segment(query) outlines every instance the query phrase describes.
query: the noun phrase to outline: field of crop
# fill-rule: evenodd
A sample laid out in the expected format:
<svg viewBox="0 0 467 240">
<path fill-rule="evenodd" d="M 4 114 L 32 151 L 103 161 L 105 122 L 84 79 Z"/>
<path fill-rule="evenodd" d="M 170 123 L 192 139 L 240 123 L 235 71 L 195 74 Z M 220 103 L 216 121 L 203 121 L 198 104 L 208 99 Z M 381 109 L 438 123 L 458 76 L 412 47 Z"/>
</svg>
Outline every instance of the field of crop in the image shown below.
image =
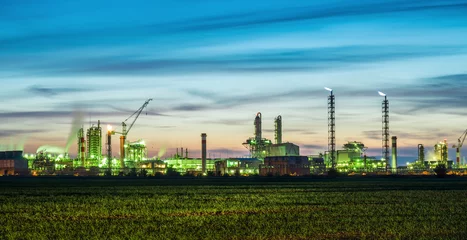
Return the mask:
<svg viewBox="0 0 467 240">
<path fill-rule="evenodd" d="M 428 178 L 408 179 L 364 178 L 344 179 L 223 179 L 120 179 L 0 178 L 0 239 L 114 239 L 118 238 L 135 239 L 467 239 L 467 178 L 444 179 Z"/>
</svg>

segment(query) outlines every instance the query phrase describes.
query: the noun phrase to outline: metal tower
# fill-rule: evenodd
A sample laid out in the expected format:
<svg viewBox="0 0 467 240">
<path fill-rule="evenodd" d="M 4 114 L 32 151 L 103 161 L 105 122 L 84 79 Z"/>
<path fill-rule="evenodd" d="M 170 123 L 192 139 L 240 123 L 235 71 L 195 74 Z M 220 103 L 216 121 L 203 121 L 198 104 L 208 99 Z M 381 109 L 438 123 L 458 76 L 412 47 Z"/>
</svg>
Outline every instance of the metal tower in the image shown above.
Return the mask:
<svg viewBox="0 0 467 240">
<path fill-rule="evenodd" d="M 388 170 L 389 160 L 389 136 L 390 138 L 389 131 L 389 102 L 386 95 L 380 93 L 380 95 L 384 95 L 384 99 L 382 103 L 382 157 L 386 164 L 385 169 L 386 167 L 386 171 Z"/>
<path fill-rule="evenodd" d="M 336 160 L 335 156 L 336 151 L 335 126 L 335 97 L 333 93 L 333 90 L 328 88 L 324 88 L 329 91 L 330 91 L 330 94 L 328 98 L 328 142 L 329 160 L 331 163 L 332 170 L 336 168 Z"/>
</svg>

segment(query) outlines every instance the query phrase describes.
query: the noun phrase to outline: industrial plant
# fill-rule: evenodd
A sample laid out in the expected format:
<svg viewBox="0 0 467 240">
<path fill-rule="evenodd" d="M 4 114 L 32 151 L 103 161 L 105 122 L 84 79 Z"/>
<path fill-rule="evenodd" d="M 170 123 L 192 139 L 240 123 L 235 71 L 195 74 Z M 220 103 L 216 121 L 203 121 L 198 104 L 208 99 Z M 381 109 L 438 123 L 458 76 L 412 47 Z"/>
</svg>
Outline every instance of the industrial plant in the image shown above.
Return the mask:
<svg viewBox="0 0 467 240">
<path fill-rule="evenodd" d="M 106 132 L 102 131 L 101 120 L 87 128 L 81 127 L 73 134 L 76 140 L 77 154 L 76 158 L 70 157 L 67 149 L 45 146 L 39 148 L 36 153 L 31 154 L 20 151 L 0 151 L 0 175 L 34 175 L 115 176 L 157 176 L 161 175 L 218 176 L 293 176 L 326 175 L 331 171 L 351 175 L 431 174 L 436 167 L 443 165 L 453 174 L 465 174 L 465 161 L 461 161 L 460 152 L 467 134 L 467 129 L 452 148 L 456 148 L 456 161 L 450 160 L 448 153 L 449 147 L 446 140 L 436 143 L 427 155 L 424 145 L 418 144 L 418 158 L 404 166 L 397 166 L 398 151 L 397 146 L 398 137 L 390 135 L 389 120 L 389 101 L 386 93 L 378 92 L 382 99 L 381 157 L 368 156 L 365 144 L 360 141 L 348 141 L 339 150 L 336 141 L 336 96 L 331 88 L 324 88 L 329 91 L 328 102 L 328 150 L 307 156 L 300 153 L 300 147 L 296 144 L 283 140 L 283 116 L 279 115 L 270 119 L 274 129 L 273 141 L 263 135 L 263 116 L 261 112 L 254 114 L 253 127 L 253 136 L 249 137 L 241 144 L 248 150 L 250 156 L 242 157 L 208 158 L 208 133 L 201 133 L 200 158 L 191 157 L 188 148 L 177 148 L 176 153 L 164 158 L 165 152 L 149 159 L 145 140 L 132 137 L 138 140 L 130 141 L 129 134 L 141 114 L 153 99 L 148 99 L 142 106 L 121 123 L 121 131 L 109 125 Z M 116 152 L 112 147 L 112 141 L 119 142 L 119 148 Z M 392 144 L 390 149 L 390 139 Z"/>
</svg>

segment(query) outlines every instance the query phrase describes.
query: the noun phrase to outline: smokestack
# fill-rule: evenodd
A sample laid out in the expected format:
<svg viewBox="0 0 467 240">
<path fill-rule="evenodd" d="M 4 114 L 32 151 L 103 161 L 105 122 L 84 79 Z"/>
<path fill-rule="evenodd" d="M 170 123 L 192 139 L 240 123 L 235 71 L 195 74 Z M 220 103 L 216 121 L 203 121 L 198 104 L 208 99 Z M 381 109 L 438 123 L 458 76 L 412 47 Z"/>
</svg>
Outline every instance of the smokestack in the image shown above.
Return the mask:
<svg viewBox="0 0 467 240">
<path fill-rule="evenodd" d="M 182 146 L 181 151 L 181 157 L 183 160 L 184 156 L 184 150 Z"/>
<path fill-rule="evenodd" d="M 393 136 L 392 139 L 392 162 L 391 166 L 392 168 L 392 172 L 395 173 L 397 172 L 397 136 Z"/>
<path fill-rule="evenodd" d="M 207 140 L 207 135 L 206 133 L 202 133 L 201 135 L 202 139 L 202 173 L 205 174 L 206 172 L 206 163 L 207 147 L 207 143 L 206 138 Z"/>
<path fill-rule="evenodd" d="M 188 149 L 186 147 L 185 151 L 186 149 L 185 158 L 188 158 Z"/>
<path fill-rule="evenodd" d="M 107 156 L 108 166 L 109 170 L 111 168 L 112 156 L 112 148 L 111 141 L 112 131 L 110 126 L 108 126 L 107 141 Z"/>
<path fill-rule="evenodd" d="M 79 157 L 81 164 L 82 167 L 85 167 L 85 158 L 86 150 L 85 146 L 86 146 L 84 134 L 84 130 L 82 127 L 78 132 L 78 145 L 79 145 L 78 149 L 79 153 Z"/>
<path fill-rule="evenodd" d="M 123 136 L 120 136 L 120 166 L 122 169 L 125 168 L 125 161 L 124 163 L 125 155 L 125 140 L 126 140 L 125 136 L 121 135 Z"/>
</svg>

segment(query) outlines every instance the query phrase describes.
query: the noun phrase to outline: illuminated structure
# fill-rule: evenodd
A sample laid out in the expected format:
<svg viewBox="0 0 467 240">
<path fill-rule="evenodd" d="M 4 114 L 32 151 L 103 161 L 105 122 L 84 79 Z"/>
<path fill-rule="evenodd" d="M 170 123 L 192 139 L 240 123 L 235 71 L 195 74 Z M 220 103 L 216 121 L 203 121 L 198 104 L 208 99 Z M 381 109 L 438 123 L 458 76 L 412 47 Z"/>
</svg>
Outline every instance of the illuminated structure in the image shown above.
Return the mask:
<svg viewBox="0 0 467 240">
<path fill-rule="evenodd" d="M 93 126 L 87 130 L 87 158 L 89 162 L 88 165 L 91 166 L 98 166 L 102 158 L 102 130 L 100 125 L 100 121 L 98 121 L 98 125 L 97 126 Z"/>
<path fill-rule="evenodd" d="M 388 170 L 389 162 L 389 110 L 389 102 L 385 93 L 379 92 L 378 92 L 380 96 L 384 97 L 384 99 L 382 103 L 382 160 L 385 162 L 386 166 L 386 171 Z"/>
<path fill-rule="evenodd" d="M 113 131 L 114 135 L 116 133 L 121 134 L 120 139 L 120 168 L 125 168 L 125 164 L 127 149 L 126 151 L 127 143 L 127 136 L 133 127 L 136 121 L 139 117 L 144 109 L 148 106 L 149 102 L 153 100 L 154 99 L 148 99 L 140 108 L 131 115 L 124 121 L 122 123 L 122 133 Z M 132 118 L 134 117 L 133 121 L 131 123 L 128 128 L 126 122 Z"/>
<path fill-rule="evenodd" d="M 256 158 L 261 160 L 268 156 L 268 150 L 270 145 L 272 145 L 272 144 L 271 140 L 263 138 L 262 135 L 262 113 L 258 112 L 255 119 L 254 123 L 255 129 L 254 137 L 252 138 L 247 139 L 243 144 L 250 152 L 252 158 Z"/>
<path fill-rule="evenodd" d="M 397 171 L 397 136 L 393 136 L 392 139 L 392 159 L 391 168 L 393 173 L 396 173 Z"/>
<path fill-rule="evenodd" d="M 328 98 L 328 150 L 329 154 L 328 161 L 332 169 L 336 169 L 336 147 L 335 126 L 335 97 L 332 89 L 325 87 L 326 90 L 330 92 L 330 94 Z"/>
<path fill-rule="evenodd" d="M 259 174 L 259 170 L 261 161 L 253 158 L 247 158 L 243 159 L 239 158 L 237 159 L 228 159 L 216 161 L 215 164 L 216 174 L 217 176 L 234 175 L 241 176 Z"/>
<path fill-rule="evenodd" d="M 300 151 L 299 146 L 292 143 L 286 142 L 287 143 L 275 144 L 269 145 L 267 151 L 267 156 L 298 156 L 300 155 Z"/>
<path fill-rule="evenodd" d="M 365 167 L 365 162 L 363 161 L 363 157 L 364 153 L 367 149 L 363 143 L 354 141 L 353 142 L 349 142 L 343 145 L 344 150 L 338 150 L 337 153 L 337 162 L 336 166 L 338 170 L 344 171 L 355 168 L 358 169 L 364 169 Z"/>
<path fill-rule="evenodd" d="M 111 138 L 113 134 L 112 129 L 113 128 L 109 125 L 108 124 L 107 141 L 106 147 L 107 149 L 107 164 L 109 169 L 112 168 L 112 138 Z"/>
<path fill-rule="evenodd" d="M 460 162 L 461 156 L 461 149 L 465 140 L 467 136 L 467 130 L 465 130 L 462 135 L 458 138 L 458 142 L 457 145 L 454 145 L 453 148 L 456 148 L 456 163 L 458 168 L 462 167 L 461 166 L 461 160 Z"/>
<path fill-rule="evenodd" d="M 419 144 L 418 147 L 418 162 L 422 165 L 424 165 L 425 159 L 425 151 L 424 146 L 423 144 Z"/>
<path fill-rule="evenodd" d="M 84 129 L 82 127 L 78 132 L 78 158 L 80 162 L 80 166 L 83 167 L 85 167 L 86 151 L 86 145 L 84 133 Z"/>
<path fill-rule="evenodd" d="M 147 149 L 146 144 L 143 140 L 139 140 L 134 142 L 129 143 L 126 147 L 126 162 L 129 163 L 134 166 L 135 163 L 142 161 L 147 159 Z"/>
<path fill-rule="evenodd" d="M 440 142 L 434 146 L 434 150 L 435 158 L 434 160 L 436 160 L 443 164 L 446 164 L 448 160 L 448 151 L 447 140 L 445 139 L 444 141 Z"/>
</svg>

